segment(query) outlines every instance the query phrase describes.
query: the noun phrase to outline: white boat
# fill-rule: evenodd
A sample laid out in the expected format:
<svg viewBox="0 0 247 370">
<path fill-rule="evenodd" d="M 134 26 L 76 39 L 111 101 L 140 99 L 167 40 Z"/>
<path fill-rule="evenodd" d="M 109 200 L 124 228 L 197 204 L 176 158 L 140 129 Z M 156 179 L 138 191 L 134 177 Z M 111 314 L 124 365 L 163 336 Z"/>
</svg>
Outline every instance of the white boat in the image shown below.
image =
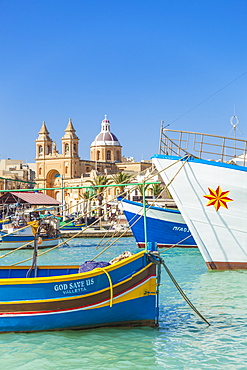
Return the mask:
<svg viewBox="0 0 247 370">
<path fill-rule="evenodd" d="M 247 171 L 246 162 L 247 140 L 182 131 L 161 129 L 161 137 L 160 154 L 153 157 L 153 162 L 167 186 L 195 240 L 209 269 L 247 269 Z M 243 160 L 238 161 L 239 157 Z"/>
</svg>

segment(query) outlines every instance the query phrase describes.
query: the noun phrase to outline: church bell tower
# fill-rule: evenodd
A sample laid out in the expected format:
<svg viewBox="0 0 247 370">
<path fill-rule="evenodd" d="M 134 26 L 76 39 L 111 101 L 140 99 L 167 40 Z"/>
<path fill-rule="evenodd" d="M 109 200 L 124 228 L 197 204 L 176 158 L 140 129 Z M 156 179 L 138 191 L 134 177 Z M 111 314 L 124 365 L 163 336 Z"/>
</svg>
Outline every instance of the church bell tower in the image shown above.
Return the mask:
<svg viewBox="0 0 247 370">
<path fill-rule="evenodd" d="M 76 132 L 73 125 L 72 120 L 71 118 L 70 118 L 66 128 L 65 133 L 61 140 L 62 140 L 62 155 L 64 159 L 64 171 L 65 177 L 72 178 L 79 177 L 79 162 L 78 147 L 79 139 L 75 132 Z"/>
</svg>

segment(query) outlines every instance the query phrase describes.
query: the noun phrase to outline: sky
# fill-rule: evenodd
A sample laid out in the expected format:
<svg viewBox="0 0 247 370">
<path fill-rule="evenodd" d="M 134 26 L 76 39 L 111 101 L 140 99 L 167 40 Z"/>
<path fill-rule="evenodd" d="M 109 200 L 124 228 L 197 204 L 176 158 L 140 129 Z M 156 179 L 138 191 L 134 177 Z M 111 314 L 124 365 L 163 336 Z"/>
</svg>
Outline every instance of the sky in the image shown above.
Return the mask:
<svg viewBox="0 0 247 370">
<path fill-rule="evenodd" d="M 160 124 L 162 120 L 172 129 L 193 131 L 225 136 L 234 134 L 229 119 L 236 114 L 239 120 L 237 136 L 243 139 L 247 138 L 247 6 L 246 0 L 71 0 L 0 0 L 0 130 L 0 159 L 22 159 L 27 162 L 35 162 L 35 141 L 44 120 L 51 136 L 57 145 L 57 149 L 61 152 L 61 140 L 70 117 L 80 139 L 79 154 L 82 159 L 90 159 L 89 146 L 101 129 L 101 122 L 106 113 L 111 123 L 111 130 L 117 137 L 123 147 L 122 154 L 138 161 L 148 159 L 158 152 Z"/>
</svg>

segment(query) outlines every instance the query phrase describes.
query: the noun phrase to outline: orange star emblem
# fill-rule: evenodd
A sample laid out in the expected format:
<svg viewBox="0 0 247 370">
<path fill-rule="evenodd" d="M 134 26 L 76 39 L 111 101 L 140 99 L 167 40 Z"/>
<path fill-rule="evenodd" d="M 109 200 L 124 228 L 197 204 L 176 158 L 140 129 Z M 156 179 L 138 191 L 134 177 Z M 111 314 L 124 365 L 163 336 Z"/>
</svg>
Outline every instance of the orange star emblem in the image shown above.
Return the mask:
<svg viewBox="0 0 247 370">
<path fill-rule="evenodd" d="M 215 208 L 217 212 L 221 206 L 227 209 L 228 209 L 227 202 L 233 201 L 232 199 L 227 196 L 230 192 L 231 191 L 224 191 L 224 193 L 219 185 L 216 190 L 209 188 L 208 189 L 210 193 L 210 195 L 204 195 L 205 198 L 209 199 L 209 201 L 207 204 L 207 206 L 211 206 L 212 204 Z"/>
</svg>

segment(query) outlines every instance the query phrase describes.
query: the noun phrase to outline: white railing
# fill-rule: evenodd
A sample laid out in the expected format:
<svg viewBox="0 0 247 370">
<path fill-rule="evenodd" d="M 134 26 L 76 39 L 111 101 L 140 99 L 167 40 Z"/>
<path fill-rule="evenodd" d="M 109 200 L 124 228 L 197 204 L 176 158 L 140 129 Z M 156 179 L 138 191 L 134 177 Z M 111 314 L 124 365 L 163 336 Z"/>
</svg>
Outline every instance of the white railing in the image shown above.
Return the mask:
<svg viewBox="0 0 247 370">
<path fill-rule="evenodd" d="M 160 154 L 180 156 L 189 155 L 198 158 L 231 163 L 243 166 L 247 166 L 247 141 L 245 140 L 235 138 L 212 135 L 201 133 L 186 131 L 171 130 L 162 128 L 160 138 Z"/>
</svg>

